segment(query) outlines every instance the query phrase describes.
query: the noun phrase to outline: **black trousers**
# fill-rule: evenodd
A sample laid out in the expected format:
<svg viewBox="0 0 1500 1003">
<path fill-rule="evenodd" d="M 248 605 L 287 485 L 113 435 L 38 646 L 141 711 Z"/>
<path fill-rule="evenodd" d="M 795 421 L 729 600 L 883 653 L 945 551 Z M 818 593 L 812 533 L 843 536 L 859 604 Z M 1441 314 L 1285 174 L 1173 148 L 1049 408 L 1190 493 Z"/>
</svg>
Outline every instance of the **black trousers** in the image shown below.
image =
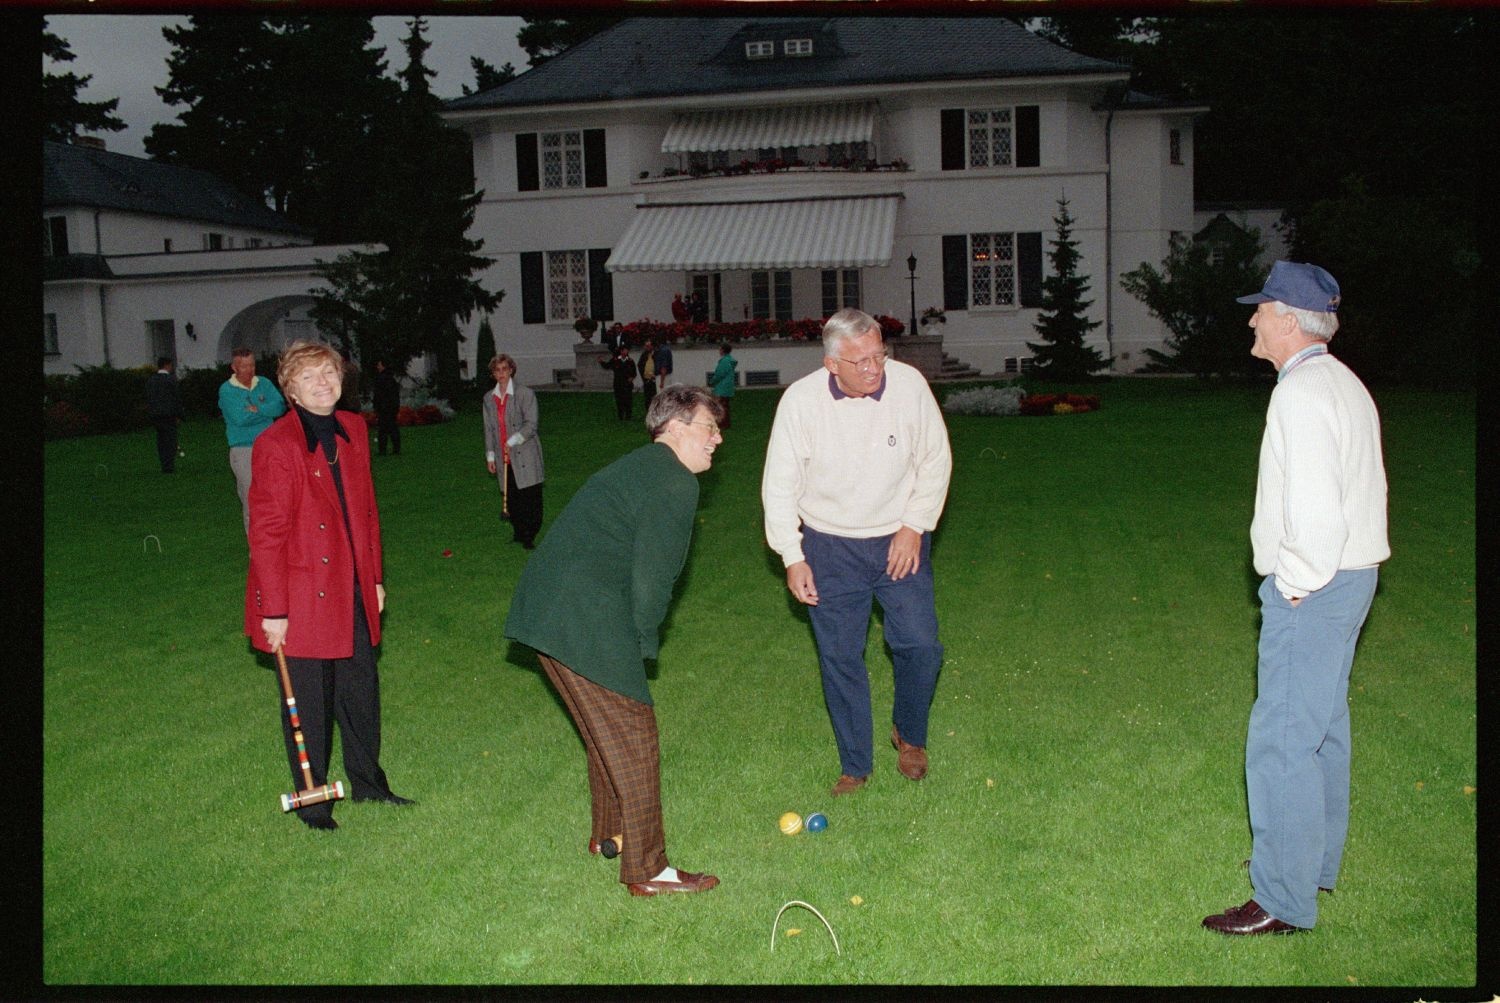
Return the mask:
<svg viewBox="0 0 1500 1003">
<path fill-rule="evenodd" d="M 377 443 L 379 455 L 385 455 L 387 451 L 387 443 L 389 442 L 395 454 L 399 455 L 401 448 L 401 442 L 400 427 L 395 413 L 377 413 Z"/>
<path fill-rule="evenodd" d="M 632 409 L 633 387 L 628 384 L 623 386 L 616 386 L 613 391 L 616 405 L 618 420 L 630 420 L 632 416 Z"/>
<path fill-rule="evenodd" d="M 648 380 L 643 379 L 642 391 L 643 405 L 644 409 L 648 410 L 657 391 L 656 384 L 654 379 Z"/>
<path fill-rule="evenodd" d="M 386 776 L 380 765 L 381 729 L 379 679 L 360 592 L 356 585 L 353 657 L 346 659 L 286 658 L 315 788 L 327 783 L 335 721 L 340 731 L 347 796 L 378 798 L 391 794 Z M 295 790 L 304 788 L 297 747 L 282 697 L 281 722 Z M 326 802 L 297 810 L 302 817 L 331 816 L 333 802 Z"/>
<path fill-rule="evenodd" d="M 175 417 L 159 418 L 155 417 L 151 419 L 156 431 L 156 447 L 162 473 L 174 473 L 178 447 L 178 421 Z"/>
<path fill-rule="evenodd" d="M 506 464 L 507 485 L 506 502 L 515 541 L 525 544 L 533 542 L 541 527 L 543 513 L 542 502 L 542 482 L 526 488 L 519 488 L 516 482 L 514 468 Z"/>
</svg>

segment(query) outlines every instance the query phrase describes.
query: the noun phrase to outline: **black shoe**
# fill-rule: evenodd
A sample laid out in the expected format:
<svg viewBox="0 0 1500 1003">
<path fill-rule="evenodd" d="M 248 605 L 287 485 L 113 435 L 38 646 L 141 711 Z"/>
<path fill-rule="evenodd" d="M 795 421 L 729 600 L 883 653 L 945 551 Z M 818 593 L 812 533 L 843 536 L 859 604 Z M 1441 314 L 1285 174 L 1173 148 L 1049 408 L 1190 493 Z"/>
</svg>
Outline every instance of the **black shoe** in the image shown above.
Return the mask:
<svg viewBox="0 0 1500 1003">
<path fill-rule="evenodd" d="M 416 804 L 415 801 L 388 792 L 384 795 L 372 796 L 354 796 L 349 799 L 355 803 L 376 802 L 399 806 Z"/>
<path fill-rule="evenodd" d="M 331 815 L 317 815 L 309 817 L 301 817 L 302 822 L 311 828 L 321 830 L 336 830 L 338 825 Z"/>
</svg>

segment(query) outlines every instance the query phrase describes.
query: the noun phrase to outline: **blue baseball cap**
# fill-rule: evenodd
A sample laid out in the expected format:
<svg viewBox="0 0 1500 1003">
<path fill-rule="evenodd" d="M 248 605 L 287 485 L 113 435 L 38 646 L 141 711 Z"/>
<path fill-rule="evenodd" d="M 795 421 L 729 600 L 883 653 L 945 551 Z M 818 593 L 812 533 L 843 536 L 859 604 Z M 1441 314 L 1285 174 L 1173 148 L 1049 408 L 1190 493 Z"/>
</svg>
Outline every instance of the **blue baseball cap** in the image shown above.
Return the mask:
<svg viewBox="0 0 1500 1003">
<path fill-rule="evenodd" d="M 1316 265 L 1279 260 L 1274 263 L 1261 291 L 1250 295 L 1238 297 L 1236 301 L 1243 304 L 1256 304 L 1273 301 L 1279 301 L 1293 307 L 1316 312 L 1336 312 L 1341 298 L 1338 283 L 1328 271 Z"/>
</svg>

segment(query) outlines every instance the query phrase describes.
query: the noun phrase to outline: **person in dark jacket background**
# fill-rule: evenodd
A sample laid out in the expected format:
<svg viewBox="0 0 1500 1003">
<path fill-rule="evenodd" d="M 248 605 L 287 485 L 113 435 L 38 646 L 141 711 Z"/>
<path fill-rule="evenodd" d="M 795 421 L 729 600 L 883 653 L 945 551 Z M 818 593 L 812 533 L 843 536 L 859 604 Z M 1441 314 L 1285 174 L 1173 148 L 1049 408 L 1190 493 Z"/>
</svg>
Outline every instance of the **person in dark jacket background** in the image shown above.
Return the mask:
<svg viewBox="0 0 1500 1003">
<path fill-rule="evenodd" d="M 159 357 L 157 372 L 147 379 L 146 390 L 147 414 L 156 430 L 156 445 L 161 471 L 165 473 L 175 473 L 175 460 L 178 455 L 178 426 L 185 414 L 180 399 L 174 361 L 168 356 Z"/>
<path fill-rule="evenodd" d="M 632 420 L 632 400 L 636 370 L 635 362 L 631 357 L 627 346 L 621 342 L 611 358 L 600 362 L 600 366 L 613 370 L 613 389 L 618 419 L 622 421 Z"/>
<path fill-rule="evenodd" d="M 386 455 L 388 441 L 394 455 L 399 455 L 401 451 L 401 437 L 397 418 L 400 406 L 400 385 L 385 359 L 376 361 L 376 374 L 373 390 L 373 404 L 377 419 L 378 455 Z"/>
</svg>

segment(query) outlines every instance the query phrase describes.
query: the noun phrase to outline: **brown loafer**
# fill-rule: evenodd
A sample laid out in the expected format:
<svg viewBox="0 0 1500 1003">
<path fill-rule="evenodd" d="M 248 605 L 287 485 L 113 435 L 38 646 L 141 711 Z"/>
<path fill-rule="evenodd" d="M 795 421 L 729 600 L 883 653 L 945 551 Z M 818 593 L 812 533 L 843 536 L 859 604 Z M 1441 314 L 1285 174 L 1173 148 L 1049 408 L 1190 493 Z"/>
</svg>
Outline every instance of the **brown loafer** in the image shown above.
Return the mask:
<svg viewBox="0 0 1500 1003">
<path fill-rule="evenodd" d="M 709 890 L 718 885 L 719 879 L 714 875 L 703 873 L 694 873 L 678 870 L 678 881 L 654 880 L 627 884 L 628 891 L 635 896 L 649 896 L 666 893 L 679 892 L 689 893 Z"/>
<path fill-rule="evenodd" d="M 1241 906 L 1231 908 L 1222 913 L 1203 918 L 1202 924 L 1205 928 L 1227 935 L 1291 934 L 1301 929 L 1270 916 L 1253 898 Z"/>
<path fill-rule="evenodd" d="M 863 777 L 854 777 L 846 774 L 840 776 L 830 792 L 832 796 L 836 797 L 848 794 L 864 786 L 868 781 L 868 775 Z"/>
<path fill-rule="evenodd" d="M 916 781 L 922 779 L 926 774 L 928 767 L 928 761 L 925 748 L 907 743 L 899 735 L 897 729 L 893 726 L 891 737 L 892 745 L 898 752 L 898 771 L 909 779 Z"/>
</svg>

